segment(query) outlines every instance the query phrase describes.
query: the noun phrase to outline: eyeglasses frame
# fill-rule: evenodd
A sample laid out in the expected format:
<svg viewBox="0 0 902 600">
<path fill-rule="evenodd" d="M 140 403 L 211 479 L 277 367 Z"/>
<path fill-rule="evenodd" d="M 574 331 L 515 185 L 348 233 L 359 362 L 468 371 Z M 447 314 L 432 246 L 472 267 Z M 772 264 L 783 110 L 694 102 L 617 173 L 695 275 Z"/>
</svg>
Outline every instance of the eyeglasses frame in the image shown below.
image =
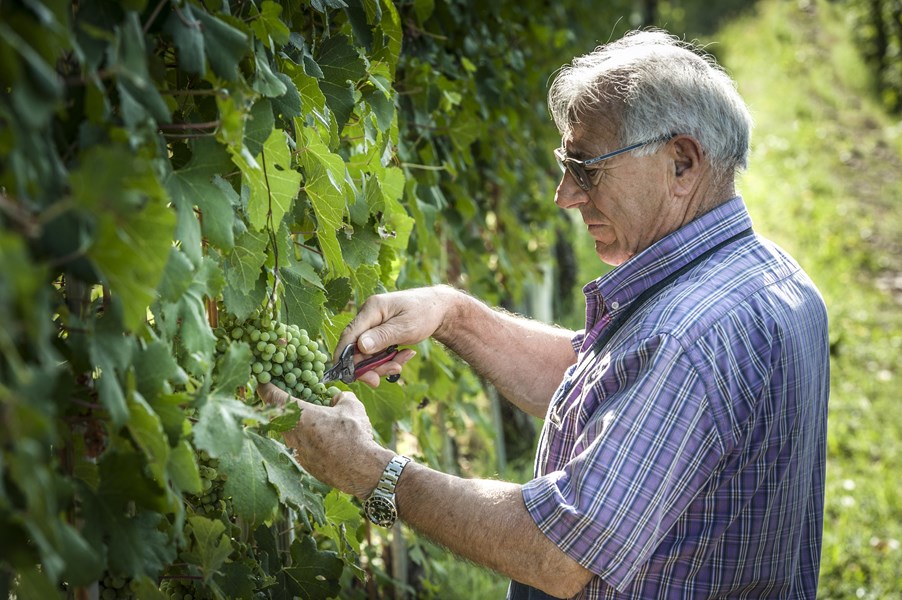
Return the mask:
<svg viewBox="0 0 902 600">
<path fill-rule="evenodd" d="M 587 166 L 594 165 L 603 161 L 653 143 L 670 141 L 675 135 L 671 135 L 664 138 L 657 138 L 633 144 L 617 150 L 586 160 L 581 160 L 568 156 L 564 147 L 556 148 L 553 153 L 563 173 L 570 172 L 581 189 L 587 192 L 592 189 L 588 171 L 597 169 L 586 169 Z M 580 169 L 581 173 L 574 170 L 572 168 Z M 580 178 L 585 177 L 585 184 Z"/>
</svg>

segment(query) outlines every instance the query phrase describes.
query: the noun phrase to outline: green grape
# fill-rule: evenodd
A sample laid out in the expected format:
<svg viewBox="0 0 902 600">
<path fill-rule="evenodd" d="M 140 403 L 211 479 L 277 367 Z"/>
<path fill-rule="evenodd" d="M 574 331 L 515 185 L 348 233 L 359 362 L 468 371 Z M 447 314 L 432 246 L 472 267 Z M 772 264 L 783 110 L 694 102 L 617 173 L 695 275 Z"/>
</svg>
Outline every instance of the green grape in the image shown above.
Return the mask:
<svg viewBox="0 0 902 600">
<path fill-rule="evenodd" d="M 301 346 L 305 346 L 305 347 L 310 343 L 310 339 L 306 332 L 305 331 L 304 333 L 302 329 L 301 332 L 298 337 L 298 344 Z"/>
<path fill-rule="evenodd" d="M 260 362 L 254 362 L 251 369 L 253 374 L 258 374 L 262 372 L 263 370 L 263 364 Z"/>
<path fill-rule="evenodd" d="M 270 374 L 277 377 L 282 375 L 283 373 L 283 367 L 279 364 L 273 364 L 271 370 L 270 369 Z"/>
<path fill-rule="evenodd" d="M 313 362 L 312 367 L 314 371 L 320 372 L 320 373 L 324 371 L 325 366 L 323 362 L 319 360 Z"/>
<path fill-rule="evenodd" d="M 285 361 L 285 356 L 284 352 L 280 351 L 278 351 L 274 353 L 273 357 L 273 361 L 277 363 L 284 363 Z"/>
<path fill-rule="evenodd" d="M 329 386 L 326 390 L 327 395 L 331 398 L 341 393 L 341 391 L 338 387 L 334 386 Z"/>
<path fill-rule="evenodd" d="M 244 329 L 240 327 L 236 327 L 232 330 L 231 334 L 232 338 L 236 339 L 240 339 L 244 334 Z"/>
<path fill-rule="evenodd" d="M 264 384 L 269 383 L 271 380 L 271 375 L 266 371 L 262 372 L 256 376 L 259 383 Z"/>
<path fill-rule="evenodd" d="M 256 351 L 259 353 L 265 352 L 267 346 L 266 342 L 261 340 L 257 343 L 256 347 Z"/>
<path fill-rule="evenodd" d="M 268 343 L 266 346 L 265 351 L 266 353 L 271 355 L 275 354 L 277 350 L 276 346 L 272 343 Z"/>
<path fill-rule="evenodd" d="M 309 361 L 305 361 L 301 363 L 301 369 L 304 371 L 312 371 L 313 369 L 313 363 Z"/>
<path fill-rule="evenodd" d="M 283 379 L 284 378 L 286 384 L 292 387 L 296 385 L 297 381 L 296 376 L 292 372 L 284 373 Z"/>
<path fill-rule="evenodd" d="M 268 332 L 262 332 L 259 337 L 261 341 L 266 342 L 270 341 L 270 333 Z"/>
</svg>

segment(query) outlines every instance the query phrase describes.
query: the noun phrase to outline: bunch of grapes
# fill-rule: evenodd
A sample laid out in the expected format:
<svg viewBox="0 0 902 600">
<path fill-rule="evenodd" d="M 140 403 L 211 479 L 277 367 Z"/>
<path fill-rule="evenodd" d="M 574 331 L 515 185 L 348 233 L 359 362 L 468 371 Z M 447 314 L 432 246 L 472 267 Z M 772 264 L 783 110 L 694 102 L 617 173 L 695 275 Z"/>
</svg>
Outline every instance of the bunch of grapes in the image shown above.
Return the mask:
<svg viewBox="0 0 902 600">
<path fill-rule="evenodd" d="M 227 474 L 218 472 L 218 460 L 211 457 L 206 451 L 200 451 L 198 455 L 199 463 L 199 472 L 202 483 L 202 491 L 195 496 L 189 495 L 188 499 L 194 507 L 196 513 L 203 516 L 210 516 L 218 513 L 229 512 L 229 499 L 224 496 L 223 484 L 227 478 Z"/>
<path fill-rule="evenodd" d="M 224 352 L 232 341 L 244 341 L 249 344 L 254 355 L 251 371 L 252 384 L 272 383 L 284 391 L 298 398 L 315 404 L 328 405 L 332 397 L 340 392 L 339 388 L 321 383 L 328 355 L 322 351 L 316 340 L 311 339 L 307 331 L 295 325 L 279 322 L 271 314 L 258 312 L 242 323 L 228 314 L 220 313 L 220 325 L 216 330 L 218 352 Z"/>
<path fill-rule="evenodd" d="M 100 600 L 133 600 L 135 597 L 134 593 L 136 585 L 135 581 L 130 581 L 125 577 L 106 573 L 98 582 L 98 596 Z"/>
<path fill-rule="evenodd" d="M 159 590 L 170 600 L 212 600 L 214 596 L 212 592 L 199 581 L 191 577 L 174 575 L 164 578 L 160 584 Z"/>
</svg>

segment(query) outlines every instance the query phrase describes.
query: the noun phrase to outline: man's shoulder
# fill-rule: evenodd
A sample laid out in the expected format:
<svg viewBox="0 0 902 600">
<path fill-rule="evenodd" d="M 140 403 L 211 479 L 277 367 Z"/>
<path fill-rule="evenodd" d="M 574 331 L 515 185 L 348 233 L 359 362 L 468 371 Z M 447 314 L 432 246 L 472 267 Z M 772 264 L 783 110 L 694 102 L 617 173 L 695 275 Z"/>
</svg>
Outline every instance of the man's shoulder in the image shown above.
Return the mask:
<svg viewBox="0 0 902 600">
<path fill-rule="evenodd" d="M 810 311 L 816 320 L 820 314 L 826 320 L 826 314 L 820 293 L 806 273 L 790 255 L 766 239 L 753 237 L 734 248 L 713 257 L 686 275 L 669 288 L 643 313 L 640 336 L 667 334 L 676 338 L 686 347 L 695 343 L 698 338 L 718 329 L 726 328 L 740 333 L 745 328 L 770 323 L 792 327 L 800 312 Z"/>
</svg>

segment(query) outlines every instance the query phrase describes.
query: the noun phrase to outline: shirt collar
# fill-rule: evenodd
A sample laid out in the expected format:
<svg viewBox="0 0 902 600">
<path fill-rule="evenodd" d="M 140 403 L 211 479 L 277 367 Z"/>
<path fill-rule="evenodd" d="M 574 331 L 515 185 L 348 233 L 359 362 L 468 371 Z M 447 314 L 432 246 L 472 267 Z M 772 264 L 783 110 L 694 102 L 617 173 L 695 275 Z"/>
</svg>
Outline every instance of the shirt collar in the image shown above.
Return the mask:
<svg viewBox="0 0 902 600">
<path fill-rule="evenodd" d="M 703 253 L 708 249 L 751 226 L 751 219 L 741 197 L 736 196 L 666 236 L 604 275 L 586 285 L 583 290 L 587 300 L 586 331 L 590 331 L 603 314 L 613 314 L 627 305 L 639 294 Z"/>
</svg>

